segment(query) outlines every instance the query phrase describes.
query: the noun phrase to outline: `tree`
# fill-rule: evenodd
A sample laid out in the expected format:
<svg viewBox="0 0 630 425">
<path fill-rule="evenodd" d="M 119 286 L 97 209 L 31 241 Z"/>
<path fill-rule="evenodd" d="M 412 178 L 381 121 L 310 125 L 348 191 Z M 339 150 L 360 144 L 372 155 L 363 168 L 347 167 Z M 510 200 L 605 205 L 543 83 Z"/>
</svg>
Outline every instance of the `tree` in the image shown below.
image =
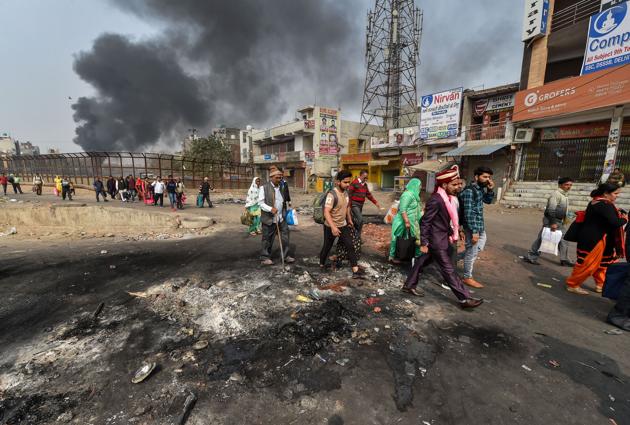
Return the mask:
<svg viewBox="0 0 630 425">
<path fill-rule="evenodd" d="M 222 140 L 213 136 L 209 136 L 205 138 L 196 138 L 191 142 L 184 153 L 184 156 L 202 162 L 212 162 L 217 163 L 230 162 L 231 158 L 231 152 L 229 146 L 225 145 Z"/>
</svg>

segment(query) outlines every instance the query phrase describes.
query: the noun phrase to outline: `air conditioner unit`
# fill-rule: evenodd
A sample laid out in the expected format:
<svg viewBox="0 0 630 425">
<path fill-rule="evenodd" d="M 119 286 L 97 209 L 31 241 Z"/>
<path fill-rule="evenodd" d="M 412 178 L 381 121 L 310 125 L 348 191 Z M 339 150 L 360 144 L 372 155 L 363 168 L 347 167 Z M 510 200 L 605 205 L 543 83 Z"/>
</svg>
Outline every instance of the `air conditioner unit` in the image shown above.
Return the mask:
<svg viewBox="0 0 630 425">
<path fill-rule="evenodd" d="M 532 128 L 520 128 L 515 130 L 514 143 L 529 143 L 532 141 L 534 133 L 534 129 Z"/>
</svg>

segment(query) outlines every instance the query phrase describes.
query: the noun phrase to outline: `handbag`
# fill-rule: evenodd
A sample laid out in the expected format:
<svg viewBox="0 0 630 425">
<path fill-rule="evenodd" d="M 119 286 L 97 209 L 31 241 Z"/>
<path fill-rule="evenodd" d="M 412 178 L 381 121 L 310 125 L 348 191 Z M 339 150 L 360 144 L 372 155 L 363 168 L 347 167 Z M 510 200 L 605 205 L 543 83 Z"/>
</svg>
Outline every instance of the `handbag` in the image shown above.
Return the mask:
<svg viewBox="0 0 630 425">
<path fill-rule="evenodd" d="M 241 224 L 247 226 L 251 226 L 253 222 L 253 220 L 251 214 L 246 210 L 241 214 L 240 221 L 241 219 Z"/>
<path fill-rule="evenodd" d="M 567 230 L 564 236 L 564 240 L 571 242 L 577 242 L 580 231 L 581 233 L 582 223 L 584 222 L 586 211 L 576 211 L 575 213 L 576 217 Z"/>
<path fill-rule="evenodd" d="M 621 290 L 625 284 L 630 266 L 628 263 L 615 263 L 607 267 L 605 283 L 602 296 L 613 300 L 617 300 Z"/>
<path fill-rule="evenodd" d="M 406 230 L 401 236 L 397 237 L 396 242 L 396 246 L 395 255 L 396 259 L 403 261 L 410 261 L 415 256 L 416 246 L 416 238 L 412 236 L 409 230 Z"/>
</svg>

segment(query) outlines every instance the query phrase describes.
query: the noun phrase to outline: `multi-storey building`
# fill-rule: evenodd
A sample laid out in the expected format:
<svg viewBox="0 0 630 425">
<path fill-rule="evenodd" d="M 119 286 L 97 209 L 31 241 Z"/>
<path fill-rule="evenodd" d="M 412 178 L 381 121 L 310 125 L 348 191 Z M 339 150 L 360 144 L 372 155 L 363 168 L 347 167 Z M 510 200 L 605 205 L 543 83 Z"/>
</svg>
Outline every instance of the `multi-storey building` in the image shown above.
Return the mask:
<svg viewBox="0 0 630 425">
<path fill-rule="evenodd" d="M 596 182 L 618 165 L 626 173 L 630 173 L 630 125 L 624 125 L 624 118 L 630 114 L 630 10 L 627 3 L 614 0 L 532 0 L 525 2 L 525 19 L 523 32 L 524 52 L 521 79 L 521 90 L 516 96 L 513 118 L 516 127 L 514 140 L 526 142 L 518 150 L 515 171 L 516 179 L 528 181 L 550 181 L 567 174 L 580 182 Z"/>
</svg>

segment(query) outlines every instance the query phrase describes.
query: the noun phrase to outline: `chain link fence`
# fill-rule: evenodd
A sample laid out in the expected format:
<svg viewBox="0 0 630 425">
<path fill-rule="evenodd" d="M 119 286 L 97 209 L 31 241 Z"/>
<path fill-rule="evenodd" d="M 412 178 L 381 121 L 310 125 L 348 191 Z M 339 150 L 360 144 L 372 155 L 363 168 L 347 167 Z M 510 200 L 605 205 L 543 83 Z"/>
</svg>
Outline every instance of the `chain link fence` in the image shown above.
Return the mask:
<svg viewBox="0 0 630 425">
<path fill-rule="evenodd" d="M 253 165 L 227 162 L 213 162 L 177 155 L 153 153 L 111 152 L 81 152 L 75 153 L 9 156 L 0 157 L 0 162 L 3 172 L 21 177 L 24 183 L 31 181 L 36 174 L 40 174 L 46 183 L 53 183 L 56 176 L 66 176 L 75 184 L 91 187 L 95 177 L 106 178 L 110 176 L 117 178 L 130 175 L 136 177 L 153 179 L 158 176 L 165 178 L 169 175 L 181 177 L 187 188 L 195 187 L 203 181 L 204 177 L 208 177 L 212 186 L 218 189 L 248 189 L 255 174 Z"/>
</svg>

